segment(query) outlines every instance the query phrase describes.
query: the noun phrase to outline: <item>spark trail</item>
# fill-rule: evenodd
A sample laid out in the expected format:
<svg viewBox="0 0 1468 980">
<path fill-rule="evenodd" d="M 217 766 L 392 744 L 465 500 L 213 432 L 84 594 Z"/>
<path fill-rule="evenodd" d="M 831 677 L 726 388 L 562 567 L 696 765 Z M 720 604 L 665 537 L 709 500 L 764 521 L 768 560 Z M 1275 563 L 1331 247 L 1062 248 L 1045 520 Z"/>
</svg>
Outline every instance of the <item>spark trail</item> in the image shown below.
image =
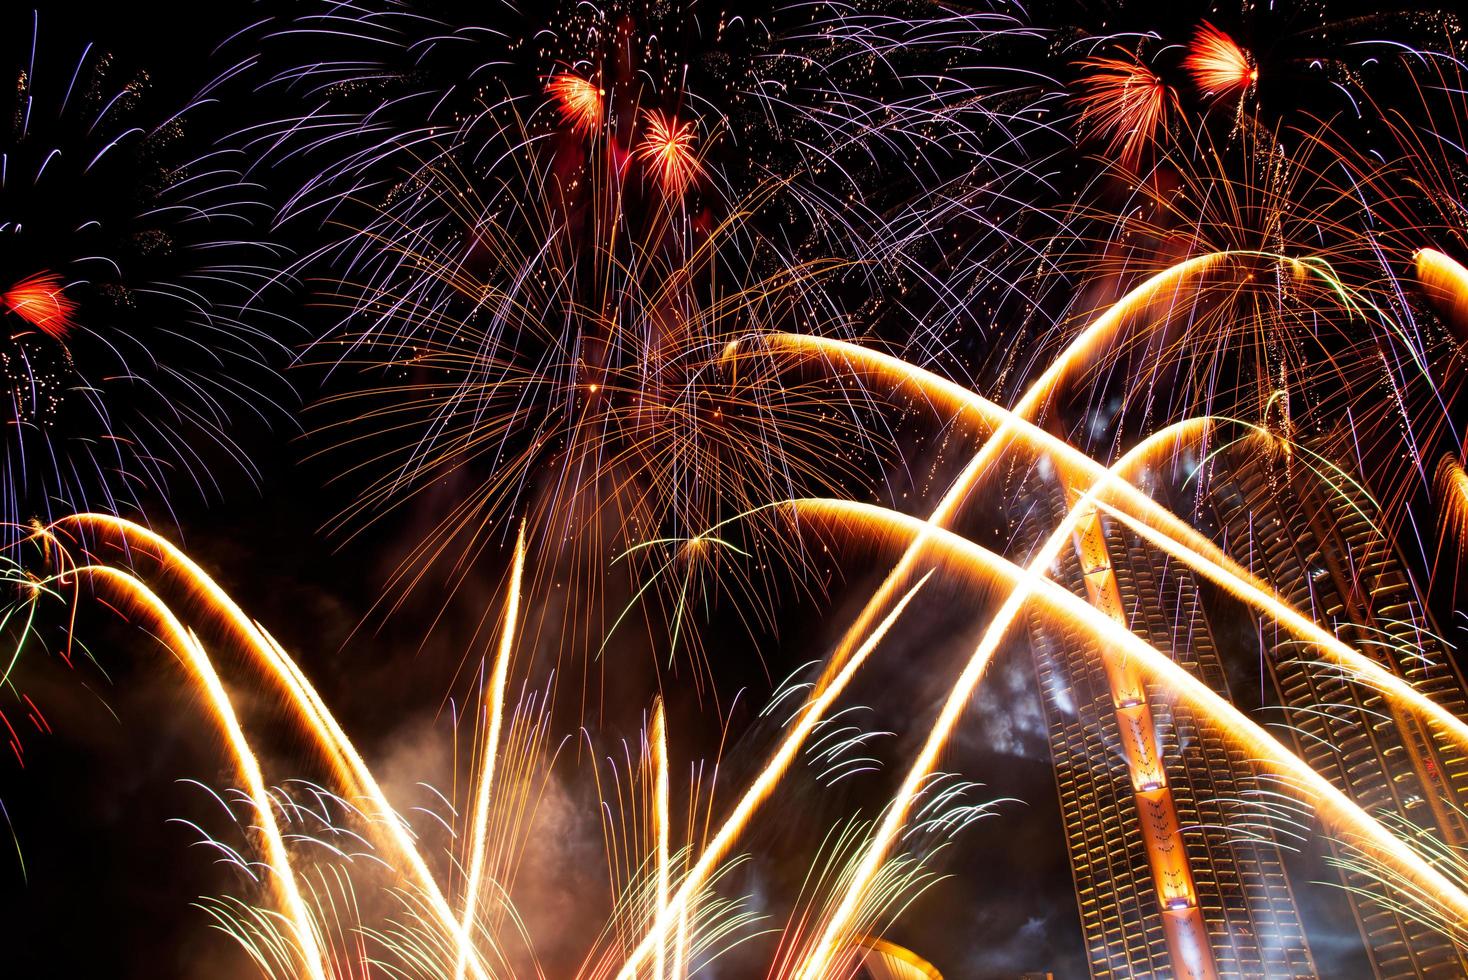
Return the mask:
<svg viewBox="0 0 1468 980">
<path fill-rule="evenodd" d="M 912 384 L 930 397 L 942 399 L 973 413 L 998 427 L 975 460 L 984 459 L 985 467 L 969 466 L 943 499 L 956 501 L 954 507 L 941 513 L 945 524 L 997 456 L 989 450 L 1007 429 L 1035 452 L 1050 456 L 1065 475 L 1084 481 L 1106 481 L 1097 496 L 1099 505 L 1128 522 L 1135 530 L 1229 592 L 1286 627 L 1297 636 L 1318 646 L 1325 656 L 1412 713 L 1421 717 L 1459 746 L 1468 750 L 1468 724 L 1420 693 L 1414 687 L 1359 652 L 1279 598 L 1268 585 L 1227 556 L 1217 545 L 1128 482 L 1108 479 L 1105 467 L 1059 438 L 1024 420 L 1020 411 L 1010 411 L 951 382 L 885 354 L 840 341 L 784 336 L 770 340 L 798 351 L 819 352 L 834 362 L 858 365 L 901 384 Z M 919 536 L 908 548 L 903 560 L 923 544 Z M 900 562 L 888 581 L 900 581 Z M 868 607 L 879 605 L 883 594 L 879 590 Z"/>
<path fill-rule="evenodd" d="M 1000 581 L 1015 592 L 1023 586 L 1053 614 L 1127 653 L 1161 687 L 1184 700 L 1267 767 L 1289 780 L 1316 807 L 1324 822 L 1367 857 L 1393 869 L 1460 922 L 1468 919 L 1468 895 L 1327 781 L 1221 697 L 1158 650 L 1066 590 L 949 531 L 931 532 L 933 545 L 959 569 L 984 581 Z M 845 898 L 796 975 L 796 980 L 821 980 L 837 952 L 839 938 L 901 832 L 911 808 L 963 714 L 1004 632 L 995 620 L 953 686 L 926 741 L 886 811 Z M 867 533 L 883 531 L 911 539 L 927 530 L 923 521 L 875 505 L 833 500 L 792 501 L 792 507 L 807 516 L 836 517 Z"/>
<path fill-rule="evenodd" d="M 489 710 L 488 724 L 480 756 L 480 780 L 476 791 L 470 843 L 470 862 L 463 903 L 464 909 L 459 932 L 467 939 L 461 946 L 455 972 L 455 980 L 464 980 L 469 958 L 468 937 L 472 936 L 483 879 L 486 854 L 489 846 L 487 835 L 490 807 L 499 749 L 509 664 L 514 650 L 525 559 L 525 531 L 522 524 L 516 543 L 512 564 L 499 646 L 493 663 L 490 686 L 486 698 Z"/>
</svg>

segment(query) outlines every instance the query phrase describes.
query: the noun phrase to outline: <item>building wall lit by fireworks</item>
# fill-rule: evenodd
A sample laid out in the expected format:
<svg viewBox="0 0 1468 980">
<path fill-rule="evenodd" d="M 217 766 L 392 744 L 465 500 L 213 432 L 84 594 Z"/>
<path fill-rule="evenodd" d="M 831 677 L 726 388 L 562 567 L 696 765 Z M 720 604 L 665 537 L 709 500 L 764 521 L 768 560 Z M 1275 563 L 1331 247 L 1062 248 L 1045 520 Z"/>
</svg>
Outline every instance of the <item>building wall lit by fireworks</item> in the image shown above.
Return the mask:
<svg viewBox="0 0 1468 980">
<path fill-rule="evenodd" d="M 1316 976 L 1279 848 L 1270 832 L 1239 833 L 1239 812 L 1254 778 L 1242 753 L 1204 725 L 1184 706 L 1157 702 L 1132 707 L 1149 713 L 1160 778 L 1144 785 L 1146 799 L 1167 793 L 1191 880 L 1187 893 L 1168 902 L 1161 896 L 1144 840 L 1146 813 L 1135 801 L 1138 794 L 1123 751 L 1124 733 L 1114 684 L 1082 635 L 1061 633 L 1032 620 L 1031 645 L 1045 711 L 1066 839 L 1092 976 L 1185 975 L 1174 965 L 1163 927 L 1167 917 L 1193 911 L 1200 928 L 1193 938 L 1194 976 Z M 1194 581 L 1113 529 L 1106 536 L 1109 565 L 1133 628 L 1224 697 L 1231 692 Z M 1018 530 L 1023 540 L 1034 540 L 1064 514 L 1060 494 L 1032 494 Z M 1098 569 L 1072 555 L 1062 565 L 1062 580 L 1076 589 Z"/>
<path fill-rule="evenodd" d="M 1250 556 L 1256 572 L 1271 580 L 1285 597 L 1439 703 L 1461 716 L 1468 706 L 1462 674 L 1447 653 L 1440 632 L 1420 605 L 1397 550 L 1370 521 L 1371 505 L 1363 488 L 1347 479 L 1322 488 L 1312 474 L 1265 457 L 1253 457 L 1230 468 L 1230 485 L 1217 492 L 1219 511 L 1235 555 Z M 1394 812 L 1450 844 L 1459 846 L 1468 839 L 1463 810 L 1468 795 L 1468 760 L 1375 693 L 1352 684 L 1337 672 L 1321 669 L 1281 637 L 1262 633 L 1270 676 L 1297 752 L 1369 812 Z M 1468 958 L 1445 937 L 1400 909 L 1362 899 L 1368 884 L 1357 872 L 1342 870 L 1354 913 L 1378 977 L 1457 977 L 1468 973 Z"/>
</svg>

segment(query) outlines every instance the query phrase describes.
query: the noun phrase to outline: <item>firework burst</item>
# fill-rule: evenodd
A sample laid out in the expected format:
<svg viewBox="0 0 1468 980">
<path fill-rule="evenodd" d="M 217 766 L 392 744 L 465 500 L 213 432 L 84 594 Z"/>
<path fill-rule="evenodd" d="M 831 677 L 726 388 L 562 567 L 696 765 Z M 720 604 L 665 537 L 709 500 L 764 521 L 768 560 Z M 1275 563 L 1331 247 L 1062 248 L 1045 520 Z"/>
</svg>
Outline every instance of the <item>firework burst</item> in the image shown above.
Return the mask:
<svg viewBox="0 0 1468 980">
<path fill-rule="evenodd" d="M 253 469 L 233 441 L 241 417 L 275 418 L 286 392 L 268 366 L 284 348 L 269 333 L 286 322 L 249 307 L 252 298 L 278 275 L 269 270 L 281 253 L 249 238 L 252 212 L 263 213 L 226 152 L 189 160 L 177 148 L 199 106 L 160 116 L 148 110 L 149 79 L 89 44 L 74 58 L 47 45 L 41 17 L 11 16 L 4 55 L 15 99 L 0 135 L 0 282 L 9 283 L 0 293 L 0 358 L 5 382 L 4 470 L 1 511 L 10 524 L 92 504 L 125 511 L 166 503 L 170 490 L 184 485 L 214 497 L 214 467 Z"/>
<path fill-rule="evenodd" d="M 866 398 L 781 373 L 744 339 L 775 328 L 849 334 L 897 294 L 892 279 L 921 280 L 948 312 L 960 304 L 925 263 L 936 230 L 909 200 L 935 178 L 973 183 L 997 201 L 1026 167 L 1001 154 L 956 157 L 936 133 L 976 147 L 981 133 L 1036 129 L 1027 104 L 1041 84 L 1001 88 L 965 57 L 1022 30 L 1007 14 L 942 12 L 909 23 L 881 9 L 835 13 L 797 7 L 770 21 L 676 16 L 659 4 L 602 9 L 580 3 L 561 17 L 526 10 L 512 39 L 416 17 L 396 6 L 260 28 L 261 70 L 281 66 L 266 82 L 308 91 L 330 108 L 241 134 L 264 163 L 293 158 L 319 165 L 283 211 L 287 221 L 325 215 L 350 233 L 313 256 L 341 321 L 312 347 L 312 360 L 357 368 L 374 383 L 326 398 L 329 407 L 356 413 L 322 426 L 354 454 L 344 477 L 362 489 L 334 527 L 348 534 L 438 488 L 443 520 L 410 549 L 386 594 L 388 608 L 448 567 L 454 585 L 514 516 L 528 517 L 538 562 L 532 594 L 561 581 L 582 597 L 555 632 L 568 644 L 601 644 L 619 609 L 600 614 L 608 564 L 628 575 L 620 599 L 657 607 L 679 644 L 685 617 L 729 592 L 741 619 L 764 621 L 775 573 L 791 570 L 804 589 L 820 580 L 802 553 L 778 554 L 772 538 L 708 542 L 701 530 L 775 497 L 813 490 L 867 492 L 891 453 Z M 291 60 L 302 36 L 353 45 L 370 36 L 373 65 Z M 676 569 L 674 593 L 640 591 L 647 569 Z M 942 84 L 904 69 L 934 58 L 955 68 Z"/>
<path fill-rule="evenodd" d="M 1259 74 L 1252 58 L 1232 37 L 1205 21 L 1197 30 L 1183 64 L 1203 95 L 1214 99 L 1242 97 L 1258 82 Z"/>
<path fill-rule="evenodd" d="M 1116 58 L 1092 58 L 1081 62 L 1082 75 L 1078 83 L 1082 94 L 1077 98 L 1082 108 L 1080 125 L 1090 127 L 1106 141 L 1107 148 L 1125 167 L 1136 168 L 1145 149 L 1166 127 L 1170 114 L 1179 111 L 1177 95 L 1160 77 L 1139 61 Z"/>
</svg>

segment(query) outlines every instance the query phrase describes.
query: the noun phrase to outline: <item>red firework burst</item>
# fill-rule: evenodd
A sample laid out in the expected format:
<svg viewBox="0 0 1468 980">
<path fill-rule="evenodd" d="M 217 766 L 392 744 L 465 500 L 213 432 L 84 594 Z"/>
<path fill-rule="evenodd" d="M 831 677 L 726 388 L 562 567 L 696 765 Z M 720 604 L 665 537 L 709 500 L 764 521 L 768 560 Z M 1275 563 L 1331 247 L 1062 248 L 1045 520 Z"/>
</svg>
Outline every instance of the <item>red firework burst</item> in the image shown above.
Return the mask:
<svg viewBox="0 0 1468 980">
<path fill-rule="evenodd" d="M 604 95 L 601 89 L 589 81 L 569 72 L 552 75 L 546 86 L 547 92 L 556 99 L 562 120 L 578 132 L 589 135 L 602 124 L 604 109 Z"/>
<path fill-rule="evenodd" d="M 664 192 L 670 196 L 680 196 L 701 172 L 701 165 L 695 152 L 696 128 L 692 121 L 682 122 L 660 111 L 653 110 L 644 112 L 647 129 L 635 152 L 636 156 L 652 170 Z"/>
<path fill-rule="evenodd" d="M 1241 95 L 1258 81 L 1258 70 L 1248 53 L 1227 34 L 1205 21 L 1199 27 L 1190 46 L 1189 53 L 1183 63 L 1199 88 L 1205 95 L 1216 98 L 1232 95 Z"/>
<path fill-rule="evenodd" d="M 1082 109 L 1082 121 L 1107 141 L 1108 148 L 1126 166 L 1134 168 L 1144 147 L 1166 123 L 1169 111 L 1177 106 L 1176 93 L 1145 65 L 1138 61 L 1109 58 L 1091 58 L 1080 63 L 1087 73 L 1077 82 L 1082 92 L 1078 99 Z"/>
<path fill-rule="evenodd" d="M 55 273 L 41 272 L 20 281 L 0 295 L 0 305 L 57 341 L 64 341 L 76 324 L 75 315 L 78 307 L 74 301 L 65 295 L 63 281 Z"/>
</svg>

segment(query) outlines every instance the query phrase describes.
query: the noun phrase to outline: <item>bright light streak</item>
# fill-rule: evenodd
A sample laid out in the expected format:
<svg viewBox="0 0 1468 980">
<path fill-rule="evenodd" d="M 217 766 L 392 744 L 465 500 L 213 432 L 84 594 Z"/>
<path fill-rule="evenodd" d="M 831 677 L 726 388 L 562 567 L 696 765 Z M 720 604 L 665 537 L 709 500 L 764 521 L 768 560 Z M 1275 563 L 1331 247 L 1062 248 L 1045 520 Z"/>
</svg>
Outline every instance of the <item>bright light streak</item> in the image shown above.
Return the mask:
<svg viewBox="0 0 1468 980">
<path fill-rule="evenodd" d="M 22 280 L 0 294 L 0 305 L 57 341 L 65 341 L 76 325 L 77 303 L 65 294 L 61 277 L 52 272 L 41 272 Z"/>
<path fill-rule="evenodd" d="M 1024 588 L 1057 618 L 1125 651 L 1156 682 L 1210 720 L 1260 764 L 1289 779 L 1313 803 L 1323 820 L 1360 852 L 1396 870 L 1433 901 L 1461 919 L 1468 919 L 1468 897 L 1430 864 L 1220 696 L 1163 654 L 1068 591 L 949 531 L 940 529 L 930 537 L 954 568 L 986 582 L 999 581 L 1011 587 L 1011 596 Z M 1003 632 L 992 625 L 952 689 L 899 791 L 889 805 L 844 898 L 794 980 L 823 980 L 839 946 L 839 939 L 897 839 L 911 807 L 968 704 Z M 803 516 L 825 516 L 846 522 L 868 535 L 878 531 L 912 540 L 929 528 L 922 520 L 874 505 L 838 500 L 803 500 L 790 503 Z"/>
<path fill-rule="evenodd" d="M 480 751 L 480 780 L 476 790 L 470 839 L 469 870 L 466 882 L 460 933 L 466 939 L 460 946 L 455 972 L 455 980 L 464 980 L 470 954 L 470 938 L 473 934 L 488 847 L 487 835 L 491 800 L 498 757 L 508 671 L 516 640 L 526 548 L 523 522 L 516 542 L 499 644 L 492 667 L 490 684 L 486 696 L 489 715 L 487 729 Z"/>
</svg>

